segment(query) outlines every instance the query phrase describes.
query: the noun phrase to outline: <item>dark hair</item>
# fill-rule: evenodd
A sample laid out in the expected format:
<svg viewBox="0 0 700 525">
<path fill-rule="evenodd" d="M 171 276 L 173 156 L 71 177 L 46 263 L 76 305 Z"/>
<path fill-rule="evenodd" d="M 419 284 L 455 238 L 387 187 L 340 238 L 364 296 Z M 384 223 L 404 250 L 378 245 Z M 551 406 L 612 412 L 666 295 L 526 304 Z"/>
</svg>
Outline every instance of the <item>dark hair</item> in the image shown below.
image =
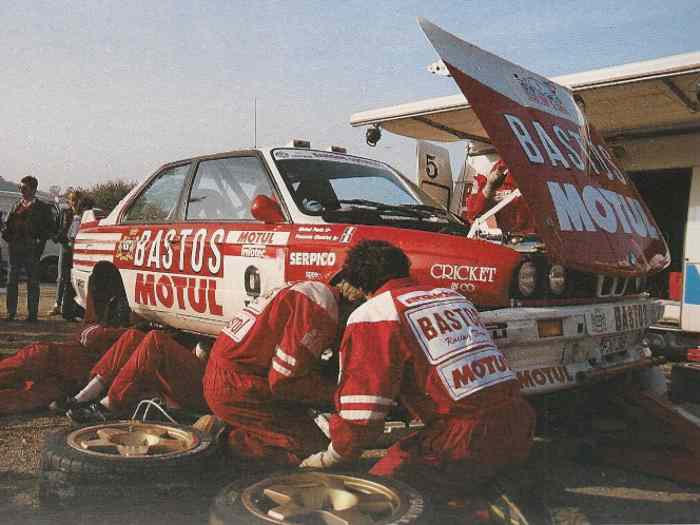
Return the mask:
<svg viewBox="0 0 700 525">
<path fill-rule="evenodd" d="M 373 240 L 367 240 L 359 243 L 348 252 L 342 271 L 342 277 L 353 286 L 362 290 L 366 293 L 373 293 L 391 279 L 408 277 L 410 268 L 410 261 L 404 252 L 399 248 L 385 241 Z"/>
<path fill-rule="evenodd" d="M 32 187 L 33 191 L 35 191 L 38 187 L 38 180 L 34 177 L 29 175 L 24 177 L 23 177 L 20 182 L 29 186 Z"/>
<path fill-rule="evenodd" d="M 85 195 L 80 198 L 78 205 L 80 211 L 83 211 L 93 209 L 95 205 L 95 199 L 89 195 Z"/>
</svg>

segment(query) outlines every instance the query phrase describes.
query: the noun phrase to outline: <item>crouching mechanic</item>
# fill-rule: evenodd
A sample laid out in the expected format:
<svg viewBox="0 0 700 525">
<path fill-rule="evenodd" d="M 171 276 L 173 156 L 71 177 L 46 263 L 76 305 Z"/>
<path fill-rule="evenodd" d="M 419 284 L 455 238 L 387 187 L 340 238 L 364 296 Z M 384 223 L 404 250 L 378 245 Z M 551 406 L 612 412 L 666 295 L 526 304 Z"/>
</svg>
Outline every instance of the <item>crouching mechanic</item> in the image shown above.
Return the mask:
<svg viewBox="0 0 700 525">
<path fill-rule="evenodd" d="M 232 455 L 247 459 L 261 458 L 284 465 L 298 465 L 301 459 L 327 442 L 325 437 L 314 424 L 308 413 L 309 408 L 320 404 L 331 405 L 336 379 L 321 374 L 321 355 L 327 349 L 334 347 L 337 335 L 339 311 L 339 291 L 321 282 L 302 281 L 269 291 L 241 310 L 227 325 L 214 343 L 204 377 L 204 394 L 211 411 L 230 426 L 228 442 Z"/>
<path fill-rule="evenodd" d="M 71 407 L 67 415 L 75 421 L 82 423 L 106 420 L 117 417 L 134 408 L 140 399 L 157 396 L 162 397 L 169 408 L 181 408 L 196 411 L 208 411 L 202 392 L 202 381 L 210 344 L 205 340 L 198 341 L 186 333 L 170 334 L 163 330 L 151 330 L 146 332 L 133 328 L 124 333 L 93 367 L 90 382 L 70 401 Z"/>
<path fill-rule="evenodd" d="M 411 482 L 455 479 L 481 482 L 494 475 L 499 469 L 524 460 L 529 453 L 534 425 L 534 411 L 521 396 L 518 381 L 482 323 L 474 306 L 454 290 L 419 284 L 409 277 L 409 261 L 401 250 L 383 241 L 365 241 L 350 250 L 342 271 L 343 278 L 367 294 L 370 299 L 351 314 L 340 347 L 341 376 L 335 399 L 337 412 L 330 419 L 331 443 L 328 448 L 305 459 L 301 467 L 325 468 L 351 461 L 376 442 L 383 431 L 385 416 L 396 399 L 423 422 L 426 428 L 397 442 L 369 473 L 382 476 L 410 476 Z"/>
</svg>

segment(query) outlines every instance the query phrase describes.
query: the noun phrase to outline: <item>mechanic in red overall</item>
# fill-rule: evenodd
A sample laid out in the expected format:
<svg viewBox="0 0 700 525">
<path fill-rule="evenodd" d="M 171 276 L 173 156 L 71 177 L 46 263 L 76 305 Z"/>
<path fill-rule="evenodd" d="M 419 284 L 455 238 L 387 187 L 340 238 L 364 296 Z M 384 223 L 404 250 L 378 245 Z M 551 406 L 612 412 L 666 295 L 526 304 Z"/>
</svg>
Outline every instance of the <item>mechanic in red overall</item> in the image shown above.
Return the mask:
<svg viewBox="0 0 700 525">
<path fill-rule="evenodd" d="M 0 415 L 9 414 L 45 408 L 55 400 L 61 400 L 76 390 L 88 379 L 91 369 L 102 355 L 127 329 L 103 322 L 83 326 L 78 334 L 70 341 L 59 343 L 34 343 L 12 355 L 0 360 Z M 64 408 L 59 402 L 56 409 Z"/>
<path fill-rule="evenodd" d="M 503 160 L 498 160 L 492 166 L 488 177 L 478 173 L 472 191 L 466 198 L 466 219 L 471 223 L 509 195 L 518 188 L 515 181 Z M 504 232 L 526 234 L 533 234 L 535 230 L 530 211 L 522 196 L 516 198 L 496 214 L 499 228 Z"/>
<path fill-rule="evenodd" d="M 533 410 L 521 395 L 518 381 L 502 353 L 496 348 L 475 307 L 460 294 L 452 290 L 419 284 L 409 277 L 410 262 L 400 249 L 384 241 L 363 241 L 349 251 L 341 274 L 348 283 L 366 293 L 369 300 L 353 312 L 348 321 L 340 349 L 340 380 L 335 396 L 336 412 L 330 420 L 331 442 L 328 448 L 305 459 L 301 467 L 324 468 L 347 462 L 359 456 L 364 449 L 373 446 L 384 430 L 385 416 L 397 399 L 425 424 L 425 428 L 401 440 L 370 470 L 371 474 L 385 476 L 410 476 L 412 480 L 458 479 L 462 487 L 466 478 L 477 483 L 486 480 L 502 468 L 523 461 L 530 451 L 535 420 Z"/>
<path fill-rule="evenodd" d="M 297 465 L 303 457 L 327 442 L 308 414 L 309 407 L 331 404 L 336 381 L 321 374 L 321 354 L 335 345 L 338 329 L 339 291 L 321 282 L 302 281 L 269 291 L 242 309 L 225 327 L 215 342 L 210 355 L 204 378 L 204 395 L 212 412 L 231 427 L 228 441 L 231 452 L 240 458 L 260 458 L 287 465 Z"/>
<path fill-rule="evenodd" d="M 173 335 L 163 330 L 152 330 L 147 333 L 137 329 L 128 329 L 102 357 L 92 369 L 90 382 L 74 397 L 68 416 L 75 421 L 82 423 L 107 420 L 118 417 L 134 407 L 141 399 L 158 396 L 163 397 L 169 408 L 183 408 L 198 411 L 208 411 L 202 392 L 202 381 L 208 352 L 206 343 L 202 341 L 195 346 L 196 340 L 184 333 Z"/>
</svg>

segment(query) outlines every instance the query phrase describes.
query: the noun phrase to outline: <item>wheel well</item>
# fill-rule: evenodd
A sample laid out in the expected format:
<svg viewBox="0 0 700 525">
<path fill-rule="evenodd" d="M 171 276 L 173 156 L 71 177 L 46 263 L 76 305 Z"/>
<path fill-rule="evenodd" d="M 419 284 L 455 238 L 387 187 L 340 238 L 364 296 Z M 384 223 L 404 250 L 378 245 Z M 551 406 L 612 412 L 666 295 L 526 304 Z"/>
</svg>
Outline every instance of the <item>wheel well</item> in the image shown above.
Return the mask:
<svg viewBox="0 0 700 525">
<path fill-rule="evenodd" d="M 105 315 L 105 309 L 113 298 L 127 298 L 125 288 L 119 270 L 112 264 L 105 261 L 101 261 L 96 264 L 88 280 L 88 294 L 87 303 L 92 305 L 94 312 L 94 318 L 97 320 L 103 319 Z"/>
</svg>

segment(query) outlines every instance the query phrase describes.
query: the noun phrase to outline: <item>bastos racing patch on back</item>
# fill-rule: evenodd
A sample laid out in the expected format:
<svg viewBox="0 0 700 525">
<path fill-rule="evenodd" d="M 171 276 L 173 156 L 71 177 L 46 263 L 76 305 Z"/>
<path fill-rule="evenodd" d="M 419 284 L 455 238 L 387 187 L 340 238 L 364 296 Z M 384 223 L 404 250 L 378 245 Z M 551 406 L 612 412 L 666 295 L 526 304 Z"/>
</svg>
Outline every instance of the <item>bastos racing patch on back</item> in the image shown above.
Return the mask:
<svg viewBox="0 0 700 525">
<path fill-rule="evenodd" d="M 587 121 L 567 88 L 462 40 L 421 18 L 419 24 L 466 97 L 513 176 L 532 213 L 537 231 L 549 248 L 552 259 L 574 269 L 625 276 L 635 276 L 662 270 L 671 262 L 668 248 L 650 212 L 631 181 L 615 161 L 598 132 Z"/>
</svg>

